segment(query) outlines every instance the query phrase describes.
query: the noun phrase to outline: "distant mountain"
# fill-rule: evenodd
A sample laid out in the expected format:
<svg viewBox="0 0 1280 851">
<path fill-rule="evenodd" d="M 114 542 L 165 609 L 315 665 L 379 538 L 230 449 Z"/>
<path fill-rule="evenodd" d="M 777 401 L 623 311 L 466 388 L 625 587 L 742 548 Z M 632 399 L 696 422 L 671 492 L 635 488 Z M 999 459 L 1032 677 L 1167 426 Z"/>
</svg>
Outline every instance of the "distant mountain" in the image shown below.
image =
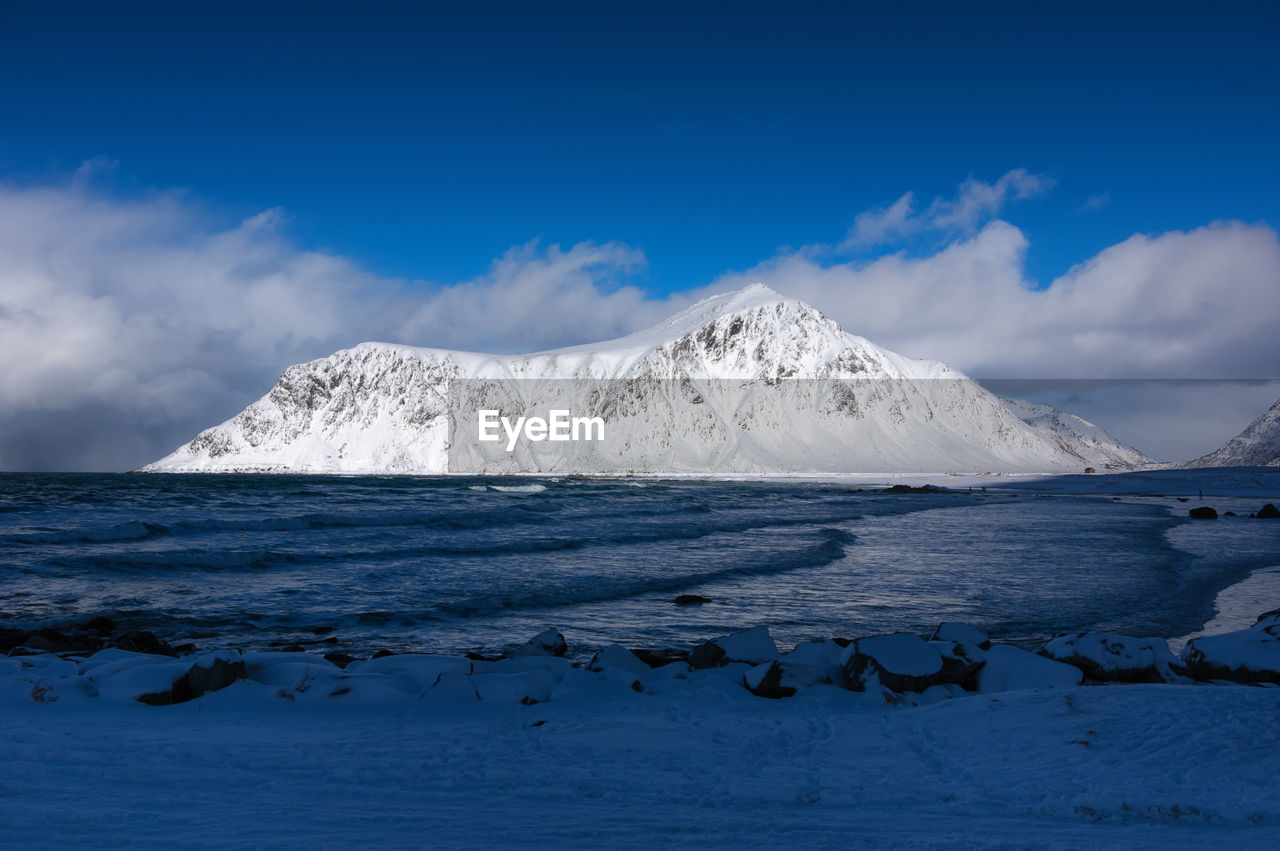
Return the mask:
<svg viewBox="0 0 1280 851">
<path fill-rule="evenodd" d="M 1078 459 L 1082 466 L 1103 470 L 1124 470 L 1157 463 L 1136 449 L 1121 442 L 1099 427 L 1073 414 L 1063 412 L 1049 405 L 1029 402 L 1022 399 L 1002 399 L 1012 412 L 1028 425 L 1058 443 L 1061 448 Z"/>
<path fill-rule="evenodd" d="M 1147 460 L 1085 423 L 1064 417 L 1028 424 L 982 386 L 942 363 L 902 357 L 851 334 L 808 305 L 756 284 L 743 290 L 706 299 L 654 328 L 614 341 L 525 355 L 504 356 L 369 342 L 312 362 L 290 367 L 266 395 L 227 422 L 208 429 L 170 455 L 143 468 L 148 471 L 357 473 L 542 472 L 732 474 L 736 473 L 1057 472 Z M 584 412 L 603 417 L 611 439 L 600 447 L 574 443 L 541 443 L 505 453 L 500 445 L 474 443 L 475 421 L 460 414 L 492 397 L 495 386 L 530 409 L 568 385 Z"/>
<path fill-rule="evenodd" d="M 1232 438 L 1215 451 L 1186 463 L 1180 466 L 1191 468 L 1238 466 L 1280 466 L 1280 402 L 1279 400 L 1238 435 Z"/>
</svg>

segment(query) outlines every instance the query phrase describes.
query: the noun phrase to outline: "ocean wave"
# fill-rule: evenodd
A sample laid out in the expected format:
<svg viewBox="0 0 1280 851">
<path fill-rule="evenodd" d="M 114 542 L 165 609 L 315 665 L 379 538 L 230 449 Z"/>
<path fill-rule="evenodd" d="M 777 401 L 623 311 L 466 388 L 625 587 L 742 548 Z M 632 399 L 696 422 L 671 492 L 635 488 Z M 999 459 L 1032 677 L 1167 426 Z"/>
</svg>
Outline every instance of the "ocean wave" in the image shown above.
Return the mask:
<svg viewBox="0 0 1280 851">
<path fill-rule="evenodd" d="M 825 566 L 844 557 L 847 547 L 856 537 L 845 529 L 823 528 L 817 533 L 820 540 L 783 555 L 772 553 L 760 561 L 659 577 L 639 578 L 598 575 L 580 576 L 572 587 L 533 589 L 522 587 L 495 593 L 475 595 L 434 606 L 437 612 L 464 618 L 518 610 L 545 609 L 588 603 L 623 599 L 657 593 L 669 593 L 725 580 L 755 576 L 768 576 Z"/>
<path fill-rule="evenodd" d="M 132 573 L 196 570 L 207 571 L 234 570 L 264 570 L 280 566 L 307 563 L 314 559 L 313 555 L 304 556 L 270 551 L 199 550 L 170 550 L 96 554 L 56 557 L 49 560 L 50 565 L 64 569 Z"/>
<path fill-rule="evenodd" d="M 100 543 L 140 540 L 164 534 L 167 530 L 166 526 L 137 520 L 132 520 L 120 523 L 69 529 L 14 533 L 0 536 L 0 543 L 42 545 L 59 544 Z"/>
<path fill-rule="evenodd" d="M 120 541 L 135 541 L 163 536 L 184 536 L 229 532 L 288 532 L 331 528 L 338 529 L 381 528 L 419 526 L 447 531 L 477 529 L 494 526 L 538 522 L 537 514 L 512 514 L 520 508 L 505 507 L 488 511 L 463 510 L 360 513 L 313 513 L 293 516 L 189 520 L 165 523 L 136 520 L 101 526 L 0 534 L 0 545 L 54 545 L 110 543 Z"/>
<path fill-rule="evenodd" d="M 317 566 L 325 564 L 364 564 L 403 560 L 419 561 L 435 557 L 458 558 L 477 558 L 530 555 L 598 548 L 629 547 L 667 543 L 682 544 L 718 536 L 732 536 L 751 531 L 779 531 L 793 525 L 785 522 L 770 526 L 744 520 L 733 524 L 703 524 L 656 528 L 648 531 L 623 531 L 594 535 L 548 535 L 505 541 L 486 541 L 475 543 L 406 543 L 400 546 L 338 549 L 333 551 L 285 552 L 271 549 L 251 550 L 234 550 L 202 548 L 73 554 L 49 559 L 48 564 L 65 569 L 119 572 L 177 571 L 190 569 L 211 571 L 249 569 L 256 570 Z"/>
</svg>

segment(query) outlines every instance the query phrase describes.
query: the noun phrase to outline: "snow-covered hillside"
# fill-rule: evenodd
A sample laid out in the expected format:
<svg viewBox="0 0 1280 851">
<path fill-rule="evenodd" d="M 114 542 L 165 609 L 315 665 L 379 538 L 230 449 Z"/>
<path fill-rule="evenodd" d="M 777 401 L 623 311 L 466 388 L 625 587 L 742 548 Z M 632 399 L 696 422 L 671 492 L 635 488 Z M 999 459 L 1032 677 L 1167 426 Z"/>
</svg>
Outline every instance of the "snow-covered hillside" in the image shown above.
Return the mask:
<svg viewBox="0 0 1280 851">
<path fill-rule="evenodd" d="M 1041 404 L 1019 399 L 1003 399 L 1007 406 L 1024 422 L 1059 444 L 1064 450 L 1078 458 L 1083 466 L 1109 470 L 1131 469 L 1157 463 L 1136 449 L 1121 442 L 1096 425 L 1074 414 L 1066 413 L 1046 404 Z"/>
<path fill-rule="evenodd" d="M 1280 400 L 1238 435 L 1213 452 L 1182 465 L 1191 468 L 1241 466 L 1280 466 Z"/>
<path fill-rule="evenodd" d="M 615 341 L 525 355 L 503 356 L 369 342 L 287 370 L 269 393 L 232 419 L 209 430 L 144 470 L 383 473 L 513 473 L 526 472 L 762 474 L 955 471 L 1056 472 L 1125 463 L 1113 440 L 1075 428 L 1066 439 L 1050 425 L 1025 423 L 995 396 L 943 363 L 905 358 L 848 333 L 817 310 L 758 284 L 743 290 L 706 299 L 653 328 Z M 460 418 L 496 395 L 532 410 L 567 393 L 582 414 L 603 416 L 609 440 L 600 445 L 537 443 L 507 453 L 501 445 L 474 442 L 475 421 Z"/>
</svg>

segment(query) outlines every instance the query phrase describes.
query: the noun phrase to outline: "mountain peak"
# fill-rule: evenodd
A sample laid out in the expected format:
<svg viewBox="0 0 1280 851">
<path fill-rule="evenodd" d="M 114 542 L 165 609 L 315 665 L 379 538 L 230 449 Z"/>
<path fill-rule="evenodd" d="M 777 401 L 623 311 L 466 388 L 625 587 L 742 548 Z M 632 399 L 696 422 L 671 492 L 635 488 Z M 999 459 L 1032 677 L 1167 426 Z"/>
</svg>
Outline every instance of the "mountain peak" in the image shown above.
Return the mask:
<svg viewBox="0 0 1280 851">
<path fill-rule="evenodd" d="M 692 312 L 705 313 L 713 310 L 718 313 L 735 312 L 740 310 L 795 301 L 784 296 L 762 283 L 753 283 L 739 290 L 713 295 L 699 301 L 677 316 Z"/>
<path fill-rule="evenodd" d="M 812 306 L 759 284 L 703 299 L 661 325 L 614 341 L 524 355 L 500 355 L 368 344 L 288 369 L 270 392 L 230 420 L 209 430 L 146 469 L 180 471 L 436 473 L 471 471 L 473 463 L 497 473 L 566 468 L 583 472 L 793 472 L 1074 469 L 1087 463 L 1085 456 L 1020 420 L 1001 401 L 944 364 L 901 357 L 849 333 Z M 544 395 L 561 380 L 626 382 L 582 401 L 582 412 L 606 415 L 617 442 L 609 449 L 556 446 L 547 457 L 471 454 L 453 439 L 458 404 L 512 381 L 533 381 L 528 392 Z M 684 391 L 694 380 L 704 388 L 692 399 Z"/>
<path fill-rule="evenodd" d="M 755 311 L 763 307 L 779 308 L 779 312 L 789 307 L 818 316 L 823 316 L 818 310 L 801 301 L 781 295 L 762 283 L 754 283 L 744 288 L 704 298 L 666 320 L 658 328 L 669 332 L 675 330 L 684 331 L 693 330 L 711 323 L 722 317 Z"/>
</svg>

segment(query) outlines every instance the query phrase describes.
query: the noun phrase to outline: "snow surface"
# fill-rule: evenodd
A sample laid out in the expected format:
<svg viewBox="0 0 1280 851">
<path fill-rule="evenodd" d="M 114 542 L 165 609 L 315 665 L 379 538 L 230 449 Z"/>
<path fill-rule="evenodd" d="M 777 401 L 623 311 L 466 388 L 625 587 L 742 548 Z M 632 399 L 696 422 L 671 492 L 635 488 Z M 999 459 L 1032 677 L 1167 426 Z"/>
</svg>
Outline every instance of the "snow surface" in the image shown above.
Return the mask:
<svg viewBox="0 0 1280 851">
<path fill-rule="evenodd" d="M 1026 689 L 1062 688 L 1078 685 L 1083 680 L 1083 673 L 1077 668 L 1008 645 L 995 645 L 987 653 L 986 662 L 978 674 L 979 692 L 987 693 Z"/>
<path fill-rule="evenodd" d="M 902 357 L 847 332 L 812 307 L 757 285 L 706 299 L 653 328 L 614 341 L 524 355 L 504 356 L 369 342 L 313 362 L 290 367 L 266 396 L 143 470 L 168 472 L 511 473 L 733 474 L 970 471 L 1065 472 L 1145 460 L 1079 419 L 1059 414 L 1027 424 L 984 388 L 943 363 Z M 499 444 L 470 444 L 451 430 L 450 417 L 466 410 L 465 402 L 491 398 L 499 386 L 529 405 L 554 395 L 557 379 L 574 379 L 581 388 L 622 378 L 588 399 L 593 407 L 572 415 L 604 415 L 609 447 L 574 442 L 530 444 L 512 455 Z"/>
<path fill-rule="evenodd" d="M 973 696 L 915 706 L 889 706 L 879 696 L 817 686 L 784 701 L 753 698 L 724 668 L 672 678 L 658 669 L 640 694 L 625 680 L 579 671 L 553 687 L 552 701 L 524 706 L 510 698 L 541 688 L 554 676 L 533 670 L 477 688 L 446 671 L 424 698 L 365 679 L 342 697 L 307 698 L 329 684 L 316 675 L 307 689 L 242 682 L 193 702 L 167 707 L 104 704 L 96 700 L 33 704 L 2 697 L 6 731 L 0 743 L 0 843 L 7 847 L 655 847 L 852 846 L 944 848 L 1114 846 L 1132 848 L 1274 847 L 1280 840 L 1280 769 L 1270 755 L 1280 751 L 1280 689 L 1167 685 L 1072 687 Z M 482 689 L 502 702 L 478 701 Z"/>
</svg>

